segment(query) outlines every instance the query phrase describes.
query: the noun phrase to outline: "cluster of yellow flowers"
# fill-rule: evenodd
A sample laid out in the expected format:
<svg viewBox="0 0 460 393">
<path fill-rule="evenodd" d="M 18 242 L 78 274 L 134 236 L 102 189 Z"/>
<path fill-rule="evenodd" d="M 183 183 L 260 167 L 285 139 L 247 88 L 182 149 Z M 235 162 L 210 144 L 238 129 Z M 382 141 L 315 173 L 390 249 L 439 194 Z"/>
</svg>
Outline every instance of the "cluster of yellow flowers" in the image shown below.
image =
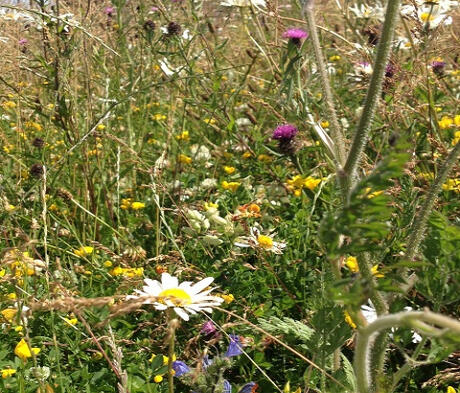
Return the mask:
<svg viewBox="0 0 460 393">
<path fill-rule="evenodd" d="M 316 178 L 311 176 L 305 177 L 297 175 L 292 178 L 287 180 L 286 186 L 290 191 L 294 193 L 295 196 L 300 196 L 303 188 L 306 188 L 313 191 L 323 179 L 321 178 Z"/>
<path fill-rule="evenodd" d="M 439 122 L 438 120 L 438 124 L 440 129 L 446 129 L 450 128 L 454 126 L 456 127 L 460 127 L 460 115 L 457 115 L 453 117 L 454 118 L 447 116 L 443 116 Z"/>
<path fill-rule="evenodd" d="M 183 164 L 187 164 L 188 165 L 192 163 L 192 158 L 184 154 L 179 154 L 178 161 Z"/>
<path fill-rule="evenodd" d="M 190 138 L 189 131 L 184 131 L 180 134 L 175 136 L 176 140 L 180 141 L 184 141 L 186 142 L 190 140 Z"/>
<path fill-rule="evenodd" d="M 124 210 L 130 210 L 128 209 L 135 210 L 140 210 L 144 208 L 145 208 L 145 203 L 135 201 L 134 202 L 132 198 L 125 198 L 127 199 L 122 199 L 121 203 L 120 208 Z"/>
<path fill-rule="evenodd" d="M 113 276 L 121 276 L 129 278 L 138 277 L 143 276 L 144 270 L 145 269 L 141 267 L 139 268 L 124 268 L 122 267 L 118 266 L 116 267 L 109 272 Z"/>
<path fill-rule="evenodd" d="M 346 259 L 345 264 L 352 273 L 358 273 L 359 271 L 359 267 L 358 263 L 357 258 L 353 256 L 350 256 Z M 379 278 L 384 277 L 384 275 L 378 271 L 378 265 L 374 265 L 371 269 L 371 273 L 376 277 Z"/>
</svg>

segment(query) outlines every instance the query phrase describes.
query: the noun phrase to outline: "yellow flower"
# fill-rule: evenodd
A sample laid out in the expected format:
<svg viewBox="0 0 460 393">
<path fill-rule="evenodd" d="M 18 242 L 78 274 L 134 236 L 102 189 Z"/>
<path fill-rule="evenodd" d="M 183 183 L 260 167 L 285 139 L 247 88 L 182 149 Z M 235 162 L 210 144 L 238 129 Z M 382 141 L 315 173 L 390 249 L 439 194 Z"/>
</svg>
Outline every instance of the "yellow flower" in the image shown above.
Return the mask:
<svg viewBox="0 0 460 393">
<path fill-rule="evenodd" d="M 12 101 L 6 101 L 2 103 L 2 107 L 5 109 L 14 109 L 16 107 L 16 103 Z"/>
<path fill-rule="evenodd" d="M 357 326 L 353 321 L 350 315 L 347 311 L 344 311 L 345 318 L 345 322 L 350 325 L 354 330 Z"/>
<path fill-rule="evenodd" d="M 139 202 L 134 202 L 131 204 L 131 208 L 134 210 L 139 210 L 145 208 L 145 203 Z"/>
<path fill-rule="evenodd" d="M 26 360 L 34 355 L 32 354 L 36 355 L 40 352 L 40 348 L 29 348 L 29 346 L 25 340 L 21 338 L 21 340 L 16 346 L 14 352 L 14 354 L 24 361 L 28 361 Z"/>
<path fill-rule="evenodd" d="M 454 123 L 454 120 L 451 118 L 447 116 L 443 116 L 442 118 L 438 123 L 440 129 L 447 129 L 451 127 Z"/>
<path fill-rule="evenodd" d="M 103 131 L 106 127 L 104 124 L 100 124 L 95 128 L 99 131 Z"/>
<path fill-rule="evenodd" d="M 157 121 L 166 120 L 167 118 L 168 117 L 162 114 L 157 113 L 157 114 L 152 115 L 152 119 Z"/>
<path fill-rule="evenodd" d="M 357 263 L 357 258 L 353 256 L 349 256 L 346 261 L 345 263 L 352 273 L 356 273 L 359 272 L 358 261 Z"/>
<path fill-rule="evenodd" d="M 425 12 L 420 15 L 420 17 L 421 21 L 426 22 L 424 23 L 429 22 L 434 20 L 434 16 L 431 13 Z"/>
<path fill-rule="evenodd" d="M 321 124 L 320 122 L 321 127 L 326 128 L 328 128 L 330 124 L 329 121 L 325 120 L 327 121 L 321 121 Z"/>
<path fill-rule="evenodd" d="M 113 269 L 110 273 L 113 276 L 122 276 L 130 278 L 138 276 L 142 276 L 144 272 L 144 270 L 141 266 L 141 268 L 123 268 L 119 266 Z"/>
<path fill-rule="evenodd" d="M 74 254 L 75 254 L 80 257 L 84 257 L 89 255 L 93 253 L 94 249 L 93 247 L 87 246 L 83 246 L 78 249 L 79 250 L 74 250 Z"/>
<path fill-rule="evenodd" d="M 159 383 L 163 381 L 163 376 L 159 375 L 156 375 L 154 378 L 154 382 L 157 383 Z"/>
<path fill-rule="evenodd" d="M 76 325 L 78 323 L 78 319 L 77 318 L 73 318 L 67 319 L 69 318 L 64 318 L 64 321 L 68 324 L 72 326 Z"/>
<path fill-rule="evenodd" d="M 371 199 L 377 196 L 382 194 L 384 192 L 382 191 L 378 191 L 370 192 L 373 191 L 369 187 L 365 189 L 366 194 L 368 199 Z"/>
<path fill-rule="evenodd" d="M 121 202 L 120 208 L 124 210 L 126 210 L 130 208 L 132 203 L 132 198 L 125 198 L 127 199 L 122 199 Z"/>
<path fill-rule="evenodd" d="M 342 58 L 338 55 L 334 55 L 330 57 L 329 60 L 329 61 L 333 62 L 338 61 Z"/>
<path fill-rule="evenodd" d="M 3 379 L 10 377 L 16 373 L 16 370 L 14 369 L 3 369 L 0 371 Z"/>
<path fill-rule="evenodd" d="M 349 268 L 352 273 L 358 273 L 359 271 L 359 267 L 358 263 L 357 258 L 353 256 L 349 256 L 345 261 L 345 265 Z M 376 277 L 379 278 L 384 277 L 384 275 L 378 271 L 378 265 L 374 265 L 371 269 L 371 273 Z"/>
<path fill-rule="evenodd" d="M 227 304 L 229 304 L 234 301 L 234 297 L 233 294 L 223 294 L 219 296 L 223 299 L 225 300 L 223 301 Z"/>
<path fill-rule="evenodd" d="M 229 190 L 233 192 L 234 192 L 238 189 L 241 184 L 242 183 L 236 182 L 232 182 L 222 181 L 221 185 L 225 190 Z"/>
<path fill-rule="evenodd" d="M 446 184 L 445 182 L 442 186 L 442 189 L 446 191 L 451 191 L 460 192 L 460 179 L 458 178 L 456 179 L 447 179 Z"/>
<path fill-rule="evenodd" d="M 245 159 L 251 158 L 252 156 L 253 155 L 249 152 L 247 151 L 243 153 L 242 157 Z"/>
<path fill-rule="evenodd" d="M 313 191 L 322 180 L 323 179 L 319 179 L 315 178 L 309 176 L 309 177 L 306 178 L 304 182 L 304 187 L 305 187 Z"/>
<path fill-rule="evenodd" d="M 187 156 L 188 155 L 180 154 L 179 157 L 178 161 L 181 163 L 186 164 L 191 164 L 192 162 L 192 158 Z"/>
<path fill-rule="evenodd" d="M 107 260 L 103 263 L 104 267 L 110 268 L 108 267 L 112 267 L 113 263 L 111 262 L 113 261 Z"/>
<path fill-rule="evenodd" d="M 10 324 L 16 315 L 18 310 L 14 308 L 9 308 L 2 310 L 0 313 L 6 321 L 7 320 Z"/>
<path fill-rule="evenodd" d="M 0 278 L 4 277 L 6 273 L 6 270 L 5 269 L 1 269 L 0 272 Z"/>
<path fill-rule="evenodd" d="M 454 118 L 454 122 L 456 127 L 460 127 L 460 115 L 456 115 Z"/>
<path fill-rule="evenodd" d="M 297 175 L 292 178 L 287 180 L 287 187 L 290 191 L 294 193 L 295 196 L 300 196 L 303 188 L 307 188 L 312 191 L 313 191 L 322 180 L 321 178 L 316 178 L 309 176 L 304 179 L 301 175 Z"/>
<path fill-rule="evenodd" d="M 16 293 L 12 292 L 8 294 L 7 297 L 7 298 L 11 300 L 15 300 L 17 297 Z"/>
<path fill-rule="evenodd" d="M 216 123 L 216 120 L 215 119 L 205 118 L 204 121 L 206 124 L 210 124 L 212 125 Z"/>
<path fill-rule="evenodd" d="M 175 138 L 179 141 L 188 141 L 190 140 L 189 131 L 184 131 L 180 134 L 175 136 Z"/>
<path fill-rule="evenodd" d="M 266 163 L 270 162 L 272 161 L 272 157 L 266 154 L 261 154 L 257 157 L 258 161 L 260 161 Z"/>
<path fill-rule="evenodd" d="M 236 170 L 236 168 L 231 166 L 224 166 L 224 170 L 228 175 L 232 175 Z"/>
<path fill-rule="evenodd" d="M 445 393 L 457 393 L 455 389 L 451 386 L 448 386 L 447 388 L 447 392 Z"/>
</svg>

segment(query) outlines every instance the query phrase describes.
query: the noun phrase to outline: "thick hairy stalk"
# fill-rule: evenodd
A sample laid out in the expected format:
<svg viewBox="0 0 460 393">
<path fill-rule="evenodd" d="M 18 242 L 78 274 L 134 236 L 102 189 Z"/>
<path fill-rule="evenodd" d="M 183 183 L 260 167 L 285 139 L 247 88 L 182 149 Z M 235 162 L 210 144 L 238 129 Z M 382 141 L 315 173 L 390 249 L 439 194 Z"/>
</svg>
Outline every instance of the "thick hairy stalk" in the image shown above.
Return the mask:
<svg viewBox="0 0 460 393">
<path fill-rule="evenodd" d="M 303 16 L 306 20 L 311 40 L 313 46 L 316 63 L 320 77 L 321 83 L 323 90 L 329 119 L 331 126 L 331 133 L 334 144 L 334 151 L 337 170 L 341 169 L 345 162 L 346 153 L 343 134 L 337 118 L 332 91 L 330 86 L 329 79 L 325 64 L 317 31 L 314 12 L 314 0 L 304 0 L 302 10 Z"/>
<path fill-rule="evenodd" d="M 370 393 L 375 391 L 375 382 L 371 377 L 371 350 L 374 345 L 376 335 L 381 331 L 390 329 L 393 327 L 401 327 L 408 326 L 416 328 L 419 323 L 433 325 L 443 329 L 447 329 L 453 333 L 460 335 L 460 322 L 454 319 L 429 311 L 410 311 L 382 316 L 367 326 L 358 330 L 354 364 L 357 383 L 357 393 Z M 438 328 L 433 327 L 431 331 L 442 333 Z"/>
<path fill-rule="evenodd" d="M 446 180 L 448 174 L 455 164 L 460 153 L 460 143 L 457 143 L 456 145 L 450 153 L 446 161 L 438 173 L 437 177 L 431 186 L 424 202 L 418 213 L 413 225 L 405 254 L 405 258 L 410 261 L 413 260 L 416 255 L 417 251 L 422 240 L 427 221 L 430 215 L 435 201 L 442 187 L 442 185 Z"/>
<path fill-rule="evenodd" d="M 399 10 L 400 0 L 389 0 L 388 2 L 382 34 L 377 48 L 377 52 L 373 68 L 373 72 L 364 105 L 363 111 L 353 139 L 352 145 L 346 163 L 344 167 L 345 175 L 348 181 L 351 185 L 355 182 L 356 172 L 361 155 L 367 142 L 370 128 L 380 96 L 384 75 L 388 60 Z"/>
</svg>

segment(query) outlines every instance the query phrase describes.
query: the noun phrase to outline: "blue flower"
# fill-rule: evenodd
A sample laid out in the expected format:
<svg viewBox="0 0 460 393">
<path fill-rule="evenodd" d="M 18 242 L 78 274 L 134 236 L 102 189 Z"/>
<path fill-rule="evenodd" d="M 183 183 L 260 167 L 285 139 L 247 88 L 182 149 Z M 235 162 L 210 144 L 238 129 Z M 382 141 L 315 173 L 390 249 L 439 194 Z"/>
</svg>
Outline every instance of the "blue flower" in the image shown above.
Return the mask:
<svg viewBox="0 0 460 393">
<path fill-rule="evenodd" d="M 249 382 L 243 386 L 239 392 L 240 393 L 252 393 L 255 386 L 257 386 L 258 385 L 254 382 Z"/>
<path fill-rule="evenodd" d="M 188 366 L 182 361 L 178 360 L 173 362 L 172 367 L 175 372 L 174 376 L 178 377 L 189 372 L 190 370 Z"/>
<path fill-rule="evenodd" d="M 236 335 L 230 334 L 230 343 L 228 348 L 225 354 L 226 357 L 230 357 L 237 356 L 243 353 L 241 349 L 240 342 L 240 337 Z"/>
<path fill-rule="evenodd" d="M 206 370 L 213 362 L 214 361 L 207 356 L 209 355 L 205 355 L 202 360 L 202 364 L 204 369 Z"/>
<path fill-rule="evenodd" d="M 223 383 L 224 388 L 223 389 L 223 393 L 231 393 L 232 391 L 232 387 L 230 383 L 226 380 L 224 380 Z"/>
</svg>

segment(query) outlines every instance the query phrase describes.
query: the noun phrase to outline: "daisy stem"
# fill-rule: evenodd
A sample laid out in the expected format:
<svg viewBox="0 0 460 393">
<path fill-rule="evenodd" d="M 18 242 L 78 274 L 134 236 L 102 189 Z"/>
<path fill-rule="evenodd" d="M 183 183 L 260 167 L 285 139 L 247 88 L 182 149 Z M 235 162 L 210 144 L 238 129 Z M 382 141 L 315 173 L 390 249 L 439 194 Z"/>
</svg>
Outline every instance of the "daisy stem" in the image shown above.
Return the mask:
<svg viewBox="0 0 460 393">
<path fill-rule="evenodd" d="M 173 318 L 173 313 L 171 308 L 168 313 L 168 320 L 169 318 L 167 341 L 169 346 L 168 353 L 168 393 L 174 393 L 174 372 L 173 367 L 175 348 L 175 332 L 178 326 L 178 320 L 175 318 Z"/>
</svg>

